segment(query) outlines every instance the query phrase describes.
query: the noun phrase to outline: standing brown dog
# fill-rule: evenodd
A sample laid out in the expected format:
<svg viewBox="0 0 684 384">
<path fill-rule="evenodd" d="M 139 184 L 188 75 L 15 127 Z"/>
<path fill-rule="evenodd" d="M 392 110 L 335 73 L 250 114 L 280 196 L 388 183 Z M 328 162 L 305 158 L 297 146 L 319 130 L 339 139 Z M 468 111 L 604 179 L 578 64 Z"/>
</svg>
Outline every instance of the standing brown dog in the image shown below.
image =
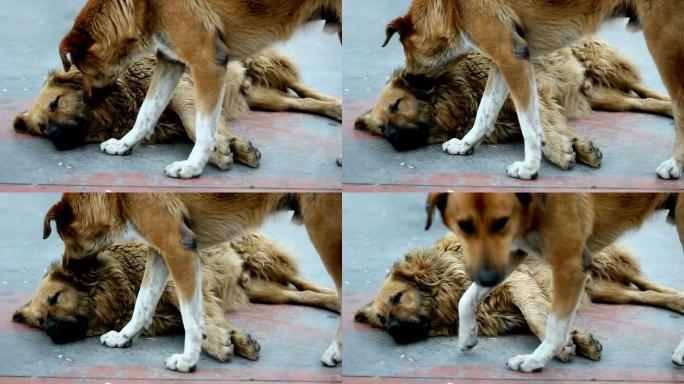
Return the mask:
<svg viewBox="0 0 684 384">
<path fill-rule="evenodd" d="M 341 208 L 341 194 L 235 194 L 67 194 L 47 212 L 44 222 L 44 239 L 51 234 L 51 220 L 55 221 L 58 232 L 65 245 L 64 260 L 91 257 L 106 247 L 131 235 L 141 238 L 149 245 L 149 256 L 131 320 L 120 332 L 111 331 L 100 338 L 101 343 L 110 347 L 128 347 L 150 322 L 169 275 L 176 287 L 185 334 L 185 346 L 183 354 L 176 354 L 167 359 L 165 365 L 169 369 L 184 372 L 194 371 L 200 352 L 204 329 L 199 258 L 196 250 L 233 239 L 251 228 L 257 227 L 272 213 L 287 210 L 295 211 L 293 221 L 304 223 L 310 238 L 337 287 L 338 294 L 341 298 L 341 259 L 342 255 Z M 329 367 L 341 362 L 342 333 L 339 326 L 336 338 L 322 357 L 322 362 Z"/>
<path fill-rule="evenodd" d="M 658 209 L 670 209 L 668 219 L 676 224 L 680 239 L 684 239 L 684 199 L 675 194 L 605 194 L 601 193 L 532 195 L 528 194 L 454 194 L 440 193 L 429 195 L 427 206 L 428 219 L 426 228 L 430 227 L 435 206 L 440 210 L 443 221 L 462 241 L 472 283 L 459 302 L 459 345 L 462 350 L 469 350 L 477 344 L 477 326 L 475 314 L 478 303 L 517 268 L 528 254 L 543 255 L 551 266 L 554 287 L 551 311 L 543 342 L 532 354 L 513 357 L 506 363 L 510 369 L 525 372 L 538 371 L 568 343 L 569 332 L 580 294 L 583 289 L 592 255 L 610 245 L 624 232 L 637 228 Z M 684 365 L 684 339 L 671 358 L 675 364 Z"/>
<path fill-rule="evenodd" d="M 470 155 L 474 149 L 491 131 L 510 90 L 516 108 L 525 142 L 525 159 L 510 166 L 507 172 L 509 176 L 522 179 L 537 178 L 544 137 L 540 122 L 539 101 L 532 64 L 529 60 L 566 46 L 583 36 L 596 32 L 604 21 L 621 17 L 630 17 L 630 27 L 643 29 L 650 50 L 672 99 L 676 130 L 676 139 L 673 157 L 661 164 L 656 171 L 662 179 L 679 179 L 684 165 L 684 78 L 681 74 L 681 64 L 684 60 L 684 38 L 681 33 L 684 17 L 680 2 L 663 0 L 575 0 L 571 1 L 499 0 L 414 0 L 408 15 L 393 20 L 387 27 L 387 44 L 394 33 L 399 33 L 404 49 L 409 70 L 423 70 L 438 67 L 473 50 L 478 50 L 494 62 L 473 128 L 462 140 L 454 139 L 444 143 L 443 150 L 453 155 Z"/>
<path fill-rule="evenodd" d="M 223 86 L 228 61 L 247 58 L 259 52 L 275 42 L 287 40 L 302 26 L 316 20 L 326 20 L 326 30 L 338 32 L 341 40 L 341 0 L 269 0 L 255 1 L 233 0 L 197 0 L 180 2 L 160 0 L 90 0 L 78 16 L 72 29 L 61 42 L 60 51 L 65 71 L 73 64 L 84 74 L 84 89 L 87 95 L 92 87 L 101 88 L 113 83 L 138 57 L 154 52 L 157 56 L 155 72 L 133 129 L 121 139 L 111 139 L 101 144 L 101 151 L 111 155 L 126 155 L 136 145 L 153 134 L 156 123 L 169 102 L 187 65 L 192 73 L 196 92 L 196 136 L 195 145 L 188 159 L 167 166 L 165 172 L 167 176 L 178 178 L 199 177 L 216 144 L 217 127 L 225 90 Z"/>
</svg>

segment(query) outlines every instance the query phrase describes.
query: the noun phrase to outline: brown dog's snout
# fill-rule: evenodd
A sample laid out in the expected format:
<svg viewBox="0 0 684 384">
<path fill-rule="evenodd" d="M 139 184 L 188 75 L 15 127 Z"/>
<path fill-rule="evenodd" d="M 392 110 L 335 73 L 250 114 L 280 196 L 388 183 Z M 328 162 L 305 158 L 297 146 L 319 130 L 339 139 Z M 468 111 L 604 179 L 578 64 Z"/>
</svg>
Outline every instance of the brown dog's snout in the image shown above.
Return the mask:
<svg viewBox="0 0 684 384">
<path fill-rule="evenodd" d="M 473 280 L 479 285 L 485 287 L 493 287 L 499 284 L 505 278 L 505 274 L 501 271 L 488 265 L 485 265 L 478 270 Z"/>
</svg>

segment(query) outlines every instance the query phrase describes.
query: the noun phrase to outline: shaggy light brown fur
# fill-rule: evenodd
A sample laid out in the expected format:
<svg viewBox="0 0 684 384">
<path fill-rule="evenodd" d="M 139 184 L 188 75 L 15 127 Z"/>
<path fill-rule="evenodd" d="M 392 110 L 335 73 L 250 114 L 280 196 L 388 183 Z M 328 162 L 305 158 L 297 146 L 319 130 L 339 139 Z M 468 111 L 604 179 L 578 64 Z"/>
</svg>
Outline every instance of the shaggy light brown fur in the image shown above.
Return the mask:
<svg viewBox="0 0 684 384">
<path fill-rule="evenodd" d="M 601 163 L 601 152 L 591 141 L 573 132 L 568 125 L 568 119 L 590 115 L 592 110 L 625 111 L 638 111 L 672 116 L 672 106 L 668 97 L 648 88 L 641 83 L 637 67 L 602 40 L 591 38 L 534 60 L 536 80 L 541 100 L 541 116 L 546 142 L 543 152 L 551 162 L 564 169 L 569 168 L 574 160 L 597 168 Z M 478 106 L 486 85 L 491 62 L 479 53 L 472 53 L 424 73 L 404 69 L 396 70 L 381 92 L 374 108 L 356 119 L 355 128 L 385 137 L 397 150 L 407 150 L 430 144 L 442 143 L 454 138 L 462 139 L 474 124 Z M 520 140 L 522 136 L 513 100 L 509 97 L 499 115 L 492 135 L 485 139 L 485 143 L 494 144 Z"/>
<path fill-rule="evenodd" d="M 255 360 L 259 355 L 259 344 L 249 334 L 233 327 L 226 318 L 226 312 L 244 307 L 248 301 L 278 304 L 290 303 L 314 306 L 339 312 L 340 304 L 335 291 L 317 286 L 300 276 L 295 260 L 270 239 L 258 234 L 248 234 L 233 241 L 203 250 L 199 253 L 202 266 L 202 290 L 207 337 L 203 342 L 203 349 L 218 360 L 227 361 L 234 353 Z M 13 321 L 42 329 L 57 343 L 69 342 L 85 337 L 98 336 L 112 329 L 120 330 L 131 317 L 143 274 L 148 250 L 147 246 L 136 242 L 114 244 L 101 252 L 94 258 L 66 263 L 54 262 L 46 273 L 31 301 L 13 314 Z M 146 335 L 153 336 L 182 331 L 182 322 L 174 284 L 170 282 L 165 289 L 150 326 L 145 331 Z"/>
<path fill-rule="evenodd" d="M 83 90 L 83 75 L 74 67 L 67 72 L 60 70 L 51 72 L 30 110 L 14 117 L 14 129 L 18 132 L 48 137 L 59 150 L 69 149 L 88 143 L 99 143 L 111 138 L 121 139 L 133 127 L 138 111 L 144 100 L 154 70 L 155 60 L 152 56 L 137 61 L 120 76 L 115 83 L 86 101 Z M 233 136 L 226 121 L 245 115 L 250 110 L 285 111 L 289 110 L 313 113 L 341 120 L 341 101 L 302 84 L 296 66 L 287 58 L 271 49 L 252 57 L 229 65 L 230 76 L 225 81 L 226 94 L 219 123 L 219 146 L 209 161 L 221 169 L 228 169 L 233 160 L 254 167 L 258 167 L 261 154 L 249 141 Z M 182 78 L 166 110 L 158 122 L 153 135 L 144 143 L 155 144 L 176 141 L 195 140 L 195 90 L 191 74 L 187 72 Z"/>
<path fill-rule="evenodd" d="M 460 298 L 472 282 L 467 272 L 466 261 L 462 246 L 454 234 L 449 234 L 430 248 L 410 251 L 399 261 L 394 264 L 373 302 L 358 310 L 354 320 L 387 330 L 398 342 L 409 342 L 432 336 L 451 336 L 457 334 L 459 317 L 457 308 Z M 477 319 L 480 334 L 487 336 L 499 336 L 527 329 L 543 340 L 548 315 L 550 311 L 552 291 L 552 280 L 550 268 L 538 259 L 528 259 L 500 286 L 490 293 L 478 306 Z M 684 292 L 663 287 L 643 277 L 635 258 L 626 251 L 615 246 L 611 246 L 595 255 L 589 269 L 590 277 L 580 300 L 585 306 L 592 302 L 619 304 L 629 303 L 655 306 L 668 309 L 684 314 Z M 571 357 L 575 348 L 577 354 L 595 360 L 600 359 L 601 345 L 589 332 L 575 328 L 572 332 L 573 346 L 566 347 L 557 357 L 567 362 Z"/>
</svg>

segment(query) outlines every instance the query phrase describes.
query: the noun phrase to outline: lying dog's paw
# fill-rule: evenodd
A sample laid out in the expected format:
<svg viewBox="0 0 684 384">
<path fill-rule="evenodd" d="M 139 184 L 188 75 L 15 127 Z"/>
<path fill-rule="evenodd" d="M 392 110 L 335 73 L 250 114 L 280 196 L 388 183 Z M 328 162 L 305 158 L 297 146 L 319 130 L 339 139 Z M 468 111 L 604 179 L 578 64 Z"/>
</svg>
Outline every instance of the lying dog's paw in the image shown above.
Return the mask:
<svg viewBox="0 0 684 384">
<path fill-rule="evenodd" d="M 231 340 L 235 348 L 236 355 L 237 354 L 253 361 L 258 359 L 260 354 L 260 345 L 257 340 L 252 337 L 249 333 L 243 333 L 234 331 L 231 336 Z"/>
<path fill-rule="evenodd" d="M 533 354 L 529 354 L 527 355 L 519 355 L 512 358 L 508 360 L 507 365 L 509 369 L 516 371 L 528 373 L 533 372 L 540 372 L 544 368 L 545 362 L 539 360 L 535 358 Z"/>
<path fill-rule="evenodd" d="M 226 140 L 218 142 L 210 156 L 209 162 L 214 165 L 222 171 L 226 171 L 230 169 L 234 161 L 234 157 L 229 144 Z"/>
<path fill-rule="evenodd" d="M 112 155 L 127 155 L 131 154 L 132 150 L 131 146 L 128 145 L 121 140 L 116 139 L 112 138 L 100 144 L 101 151 L 107 154 Z"/>
<path fill-rule="evenodd" d="M 167 166 L 165 170 L 165 175 L 174 178 L 186 179 L 195 178 L 200 176 L 203 170 L 203 166 L 194 163 L 187 160 L 175 162 Z"/>
<path fill-rule="evenodd" d="M 260 160 L 262 156 L 261 152 L 259 150 L 251 141 L 237 138 L 232 138 L 230 141 L 230 149 L 234 155 L 235 161 L 253 168 L 258 168 L 260 164 Z"/>
<path fill-rule="evenodd" d="M 656 172 L 659 178 L 667 180 L 672 180 L 681 178 L 682 172 L 682 166 L 679 165 L 674 158 L 670 158 L 670 159 L 664 162 L 657 168 Z"/>
<path fill-rule="evenodd" d="M 591 333 L 583 331 L 578 330 L 574 330 L 571 335 L 572 336 L 572 340 L 576 347 L 576 354 L 582 356 L 583 356 L 595 361 L 599 360 L 601 358 L 602 346 L 601 344 Z"/>
<path fill-rule="evenodd" d="M 573 358 L 575 356 L 576 350 L 575 345 L 576 344 L 572 343 L 571 344 L 564 346 L 561 350 L 555 357 L 560 361 L 564 363 L 570 362 Z"/>
<path fill-rule="evenodd" d="M 338 364 L 342 362 L 342 356 L 341 347 L 337 341 L 333 341 L 331 345 L 328 348 L 323 354 L 321 358 L 321 362 L 328 367 L 334 367 Z"/>
<path fill-rule="evenodd" d="M 573 147 L 576 153 L 577 161 L 595 168 L 599 168 L 601 165 L 603 155 L 601 151 L 592 141 L 584 139 L 578 139 L 573 143 Z"/>
<path fill-rule="evenodd" d="M 113 348 L 126 348 L 132 346 L 132 339 L 120 332 L 110 331 L 100 337 L 100 342 L 104 345 Z"/>
<path fill-rule="evenodd" d="M 571 142 L 567 138 L 563 137 L 560 139 L 550 140 L 550 137 L 543 147 L 543 152 L 548 160 L 562 169 L 566 170 L 571 168 L 576 159 L 575 151 Z"/>
<path fill-rule="evenodd" d="M 217 332 L 213 334 L 207 332 L 207 336 L 203 341 L 202 348 L 211 356 L 222 362 L 226 362 L 230 360 L 234 354 L 235 347 L 227 331 L 222 332 Z"/>
<path fill-rule="evenodd" d="M 531 167 L 527 163 L 523 162 L 516 162 L 507 168 L 507 172 L 508 176 L 519 179 L 524 180 L 533 180 L 537 179 L 538 175 L 538 168 Z"/>
<path fill-rule="evenodd" d="M 165 361 L 165 367 L 170 370 L 181 372 L 194 372 L 196 369 L 197 359 L 191 357 L 184 354 L 174 354 Z"/>
<path fill-rule="evenodd" d="M 442 144 L 442 150 L 447 153 L 453 155 L 460 155 L 465 156 L 474 154 L 475 147 L 464 140 L 452 139 Z"/>
</svg>

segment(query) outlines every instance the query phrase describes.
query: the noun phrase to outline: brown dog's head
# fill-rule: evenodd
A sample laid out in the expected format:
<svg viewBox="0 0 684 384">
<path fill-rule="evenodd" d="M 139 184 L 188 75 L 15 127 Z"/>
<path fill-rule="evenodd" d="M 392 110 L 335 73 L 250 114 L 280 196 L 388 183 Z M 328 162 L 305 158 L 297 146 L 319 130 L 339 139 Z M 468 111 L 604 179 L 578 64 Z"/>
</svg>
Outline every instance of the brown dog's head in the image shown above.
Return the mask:
<svg viewBox="0 0 684 384">
<path fill-rule="evenodd" d="M 14 120 L 14 128 L 16 132 L 46 137 L 53 143 L 58 150 L 68 150 L 85 144 L 87 128 L 87 107 L 85 103 L 82 88 L 82 75 L 76 70 L 65 71 L 54 71 L 50 73 L 39 94 L 29 111 L 17 115 Z"/>
<path fill-rule="evenodd" d="M 68 193 L 63 195 L 62 199 L 49 210 L 44 219 L 43 238 L 47 239 L 52 231 L 51 222 L 55 221 L 58 233 L 65 245 L 64 260 L 76 259 L 76 260 L 95 255 L 106 247 L 112 244 L 125 230 L 125 225 L 118 214 L 118 208 L 116 194 L 94 193 L 80 193 L 72 194 Z"/>
<path fill-rule="evenodd" d="M 140 34 L 136 25 L 135 2 L 129 1 L 124 6 L 112 1 L 93 0 L 88 2 L 77 18 L 72 29 L 62 40 L 59 49 L 65 72 L 69 70 L 72 65 L 83 73 L 83 89 L 86 99 L 91 97 L 93 89 L 105 88 L 117 79 L 143 51 L 139 38 Z"/>
<path fill-rule="evenodd" d="M 532 224 L 537 203 L 534 195 L 522 193 L 436 193 L 430 195 L 426 206 L 428 216 L 426 230 L 430 227 L 435 208 L 439 209 L 443 221 L 462 241 L 471 279 L 482 286 L 495 286 L 504 280 L 516 265 L 510 256 L 518 251 L 515 243 L 526 235 Z"/>
<path fill-rule="evenodd" d="M 394 34 L 398 34 L 404 49 L 407 68 L 412 71 L 427 71 L 443 65 L 455 58 L 467 53 L 466 44 L 461 31 L 453 27 L 453 23 L 458 19 L 455 7 L 446 5 L 440 0 L 414 0 L 409 13 L 390 22 L 386 27 L 386 38 L 383 47 L 387 45 Z"/>
<path fill-rule="evenodd" d="M 395 264 L 384 281 L 374 301 L 355 312 L 355 321 L 386 330 L 398 343 L 408 343 L 418 341 L 431 336 L 452 334 L 458 319 L 457 306 L 459 298 L 469 283 L 461 257 L 461 246 L 453 236 L 448 236 L 433 248 L 408 252 L 403 259 Z"/>
</svg>

